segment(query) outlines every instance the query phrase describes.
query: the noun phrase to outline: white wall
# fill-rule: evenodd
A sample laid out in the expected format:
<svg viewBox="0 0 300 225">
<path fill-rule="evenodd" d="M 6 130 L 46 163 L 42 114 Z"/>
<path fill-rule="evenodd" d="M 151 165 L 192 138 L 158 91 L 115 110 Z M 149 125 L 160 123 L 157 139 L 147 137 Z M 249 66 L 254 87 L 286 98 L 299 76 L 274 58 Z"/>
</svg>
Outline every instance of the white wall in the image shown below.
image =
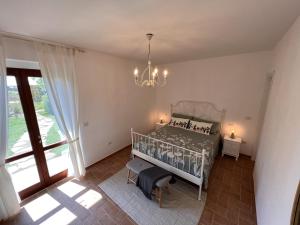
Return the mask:
<svg viewBox="0 0 300 225">
<path fill-rule="evenodd" d="M 147 131 L 152 127 L 151 118 L 151 111 L 153 108 L 155 95 L 153 89 L 140 88 L 134 85 L 132 72 L 136 64 L 134 62 L 94 52 L 81 53 L 76 57 L 78 79 L 79 85 L 80 117 L 81 125 L 88 122 L 89 126 L 83 126 L 83 143 L 86 153 L 85 163 L 89 165 L 118 150 L 130 144 L 130 129 L 131 127 L 140 131 Z"/>
<path fill-rule="evenodd" d="M 155 95 L 154 90 L 148 89 L 140 89 L 134 85 L 132 72 L 137 63 L 133 61 L 91 51 L 87 51 L 84 53 L 76 53 L 76 72 L 78 77 L 79 95 L 79 115 L 83 148 L 86 167 L 96 162 L 118 150 L 130 144 L 130 127 L 141 131 L 149 130 L 152 126 L 151 113 L 155 99 Z M 21 61 L 7 60 L 8 65 L 22 67 L 36 67 L 37 58 L 31 42 L 5 38 L 5 47 L 7 58 L 26 61 Z M 33 61 L 32 63 L 27 61 Z"/>
<path fill-rule="evenodd" d="M 4 38 L 4 41 L 6 58 L 19 60 L 32 61 L 37 61 L 37 57 L 32 42 L 25 41 L 21 40 L 6 38 Z"/>
<path fill-rule="evenodd" d="M 274 50 L 275 54 L 274 64 L 275 74 L 262 132 L 261 140 L 257 156 L 254 175 L 257 215 L 257 220 L 259 225 L 286 225 L 290 224 L 291 213 L 297 187 L 300 177 L 300 105 L 299 101 L 300 97 L 300 17 L 295 23 Z"/>
<path fill-rule="evenodd" d="M 220 109 L 226 109 L 225 132 L 228 132 L 228 124 L 233 123 L 236 131 L 237 135 L 242 137 L 245 142 L 242 146 L 241 152 L 248 155 L 255 154 L 256 145 L 261 103 L 263 97 L 267 74 L 269 71 L 271 60 L 272 52 L 260 52 L 256 53 L 245 54 L 207 59 L 203 60 L 196 60 L 178 63 L 163 65 L 159 67 L 163 68 L 166 67 L 170 72 L 168 83 L 163 89 L 157 89 L 156 96 L 156 109 L 159 117 L 162 113 L 169 113 L 171 103 L 175 104 L 178 100 L 185 100 L 208 101 L 212 102 Z"/>
</svg>

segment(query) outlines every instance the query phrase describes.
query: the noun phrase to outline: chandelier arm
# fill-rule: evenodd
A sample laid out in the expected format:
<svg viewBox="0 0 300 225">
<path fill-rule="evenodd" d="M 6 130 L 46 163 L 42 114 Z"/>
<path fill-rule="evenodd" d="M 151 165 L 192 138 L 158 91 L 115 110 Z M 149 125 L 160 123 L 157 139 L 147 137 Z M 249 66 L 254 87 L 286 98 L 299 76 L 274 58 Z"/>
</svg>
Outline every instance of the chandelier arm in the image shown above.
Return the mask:
<svg viewBox="0 0 300 225">
<path fill-rule="evenodd" d="M 146 66 L 142 74 L 141 75 L 141 81 L 143 81 L 144 77 L 145 74 L 148 69 L 148 67 Z"/>
<path fill-rule="evenodd" d="M 161 79 L 160 75 L 157 75 L 157 87 L 161 87 Z"/>
<path fill-rule="evenodd" d="M 148 81 L 147 83 L 147 80 L 144 80 L 141 84 L 142 87 L 146 85 L 147 85 Z"/>
<path fill-rule="evenodd" d="M 163 76 L 163 75 L 158 76 L 160 75 L 156 76 L 158 77 L 157 81 L 156 84 L 157 82 L 157 87 L 161 87 L 165 86 L 166 82 L 166 80 Z"/>
<path fill-rule="evenodd" d="M 144 71 L 143 72 L 139 77 L 137 81 L 136 79 L 136 84 L 139 86 L 144 86 L 144 76 L 148 68 L 149 67 L 145 67 Z"/>
<path fill-rule="evenodd" d="M 139 86 L 142 86 L 143 81 L 145 72 L 147 71 L 147 67 L 145 67 L 145 68 L 141 75 L 137 77 L 139 78 L 135 79 L 135 83 Z"/>
</svg>

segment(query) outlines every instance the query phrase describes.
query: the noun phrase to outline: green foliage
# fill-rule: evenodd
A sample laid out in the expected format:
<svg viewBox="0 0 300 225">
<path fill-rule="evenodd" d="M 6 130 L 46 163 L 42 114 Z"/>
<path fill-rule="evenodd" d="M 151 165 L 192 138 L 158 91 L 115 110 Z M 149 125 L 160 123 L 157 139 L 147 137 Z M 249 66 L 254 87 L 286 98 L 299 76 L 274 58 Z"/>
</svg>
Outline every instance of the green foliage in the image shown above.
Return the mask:
<svg viewBox="0 0 300 225">
<path fill-rule="evenodd" d="M 8 88 L 8 102 L 15 102 L 19 101 L 18 102 L 20 101 L 19 96 L 17 89 Z"/>
<path fill-rule="evenodd" d="M 55 122 L 49 130 L 47 134 L 46 145 L 52 144 L 60 141 L 60 136 L 58 132 L 58 130 L 59 130 L 57 125 L 56 124 Z"/>
<path fill-rule="evenodd" d="M 43 107 L 46 113 L 50 115 L 53 115 L 53 113 L 50 103 L 49 99 L 47 95 L 44 95 L 42 98 L 43 103 Z"/>
<path fill-rule="evenodd" d="M 36 102 L 34 103 L 35 109 L 36 110 L 40 112 L 44 112 L 44 105 L 42 101 L 38 102 Z"/>
<path fill-rule="evenodd" d="M 30 87 L 31 89 L 32 97 L 34 102 L 40 102 L 42 101 L 42 97 L 45 95 L 44 91 L 42 87 L 38 85 L 35 85 Z"/>
<path fill-rule="evenodd" d="M 55 122 L 52 127 L 49 130 L 47 134 L 46 145 L 53 144 L 58 142 L 61 141 L 61 138 L 58 131 L 59 131 L 59 128 L 57 124 Z M 61 155 L 63 151 L 65 151 L 68 146 L 69 145 L 62 145 L 50 151 L 56 155 Z M 53 116 L 52 119 L 54 120 Z"/>
<path fill-rule="evenodd" d="M 12 102 L 14 103 L 9 103 L 9 112 L 10 116 L 14 116 L 17 117 L 21 115 L 22 113 L 22 107 L 20 103 L 21 102 Z"/>
</svg>

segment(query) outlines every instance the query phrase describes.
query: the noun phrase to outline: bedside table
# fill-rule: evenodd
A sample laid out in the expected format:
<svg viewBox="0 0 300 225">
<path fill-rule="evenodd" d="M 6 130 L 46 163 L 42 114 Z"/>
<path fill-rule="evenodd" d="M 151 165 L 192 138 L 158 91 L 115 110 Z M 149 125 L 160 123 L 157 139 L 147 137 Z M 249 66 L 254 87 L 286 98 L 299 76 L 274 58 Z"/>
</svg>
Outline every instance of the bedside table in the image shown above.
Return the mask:
<svg viewBox="0 0 300 225">
<path fill-rule="evenodd" d="M 239 137 L 237 137 L 233 139 L 231 138 L 227 135 L 225 135 L 224 140 L 222 152 L 222 156 L 224 156 L 224 154 L 232 156 L 234 156 L 236 160 L 238 160 L 240 148 L 242 141 L 243 140 Z"/>
<path fill-rule="evenodd" d="M 157 130 L 162 127 L 166 125 L 168 123 L 163 123 L 157 122 L 155 125 L 155 129 Z"/>
</svg>

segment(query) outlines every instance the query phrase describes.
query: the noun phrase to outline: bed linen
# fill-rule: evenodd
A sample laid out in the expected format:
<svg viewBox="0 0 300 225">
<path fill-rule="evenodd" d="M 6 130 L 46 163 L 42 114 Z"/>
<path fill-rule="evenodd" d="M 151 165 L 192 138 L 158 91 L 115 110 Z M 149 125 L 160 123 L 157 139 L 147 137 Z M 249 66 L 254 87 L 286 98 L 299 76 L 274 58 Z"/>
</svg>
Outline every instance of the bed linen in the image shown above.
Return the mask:
<svg viewBox="0 0 300 225">
<path fill-rule="evenodd" d="M 173 127 L 167 125 L 159 129 L 148 134 L 151 137 L 159 140 L 165 142 L 194 151 L 192 154 L 188 151 L 181 150 L 173 152 L 171 147 L 164 144 L 156 144 L 143 139 L 134 141 L 134 148 L 139 150 L 141 152 L 175 167 L 186 172 L 191 174 L 197 177 L 201 177 L 201 158 L 197 160 L 195 154 L 197 153 L 201 153 L 204 148 L 206 151 L 205 157 L 204 174 L 204 180 L 203 178 L 204 187 L 207 188 L 208 186 L 208 179 L 210 171 L 214 162 L 215 157 L 218 152 L 220 140 L 220 133 L 215 134 L 207 135 L 184 129 L 183 128 Z"/>
</svg>

